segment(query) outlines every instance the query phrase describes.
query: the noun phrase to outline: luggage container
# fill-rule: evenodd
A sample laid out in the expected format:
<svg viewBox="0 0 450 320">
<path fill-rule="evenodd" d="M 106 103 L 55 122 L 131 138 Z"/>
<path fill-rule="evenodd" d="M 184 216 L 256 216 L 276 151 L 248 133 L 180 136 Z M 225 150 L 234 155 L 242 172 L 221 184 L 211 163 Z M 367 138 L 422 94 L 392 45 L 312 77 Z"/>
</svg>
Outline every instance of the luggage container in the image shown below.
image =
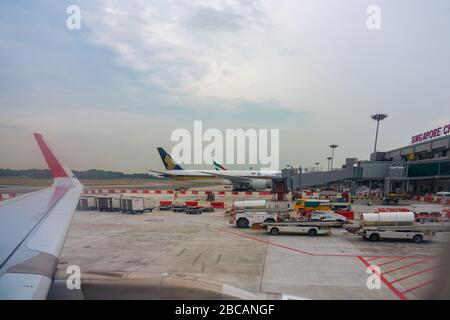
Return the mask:
<svg viewBox="0 0 450 320">
<path fill-rule="evenodd" d="M 120 211 L 120 195 L 99 195 L 101 196 L 96 196 L 96 204 L 99 211 L 108 211 L 106 212 Z"/>
<path fill-rule="evenodd" d="M 97 208 L 96 200 L 95 196 L 81 196 L 78 203 L 77 210 L 80 211 L 87 211 L 96 210 Z"/>
<path fill-rule="evenodd" d="M 154 207 L 154 202 L 153 200 L 149 198 L 137 197 L 125 197 L 120 199 L 120 210 L 124 213 L 133 213 L 131 214 L 137 213 L 141 214 L 145 212 L 146 211 L 152 211 Z"/>
</svg>

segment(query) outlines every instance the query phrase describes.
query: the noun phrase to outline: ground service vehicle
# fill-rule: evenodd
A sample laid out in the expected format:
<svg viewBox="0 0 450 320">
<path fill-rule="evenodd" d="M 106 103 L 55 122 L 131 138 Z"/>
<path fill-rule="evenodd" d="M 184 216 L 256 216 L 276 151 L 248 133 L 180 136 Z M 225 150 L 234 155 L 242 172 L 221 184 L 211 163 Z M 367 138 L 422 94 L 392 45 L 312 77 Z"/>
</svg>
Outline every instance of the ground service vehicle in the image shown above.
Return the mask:
<svg viewBox="0 0 450 320">
<path fill-rule="evenodd" d="M 292 233 L 307 234 L 308 236 L 312 236 L 330 234 L 331 230 L 329 225 L 325 222 L 315 222 L 317 223 L 309 222 L 276 222 L 274 223 L 263 223 L 267 230 L 271 235 L 277 235 L 281 233 Z"/>
<path fill-rule="evenodd" d="M 186 208 L 185 210 L 186 214 L 200 214 L 204 212 L 214 212 L 214 208 L 212 207 L 211 206 L 210 202 L 206 201 L 187 201 L 185 202 Z"/>
<path fill-rule="evenodd" d="M 213 207 L 209 206 L 207 207 L 202 207 L 200 208 L 201 212 L 214 212 L 215 210 Z"/>
<path fill-rule="evenodd" d="M 232 209 L 232 211 L 236 212 L 240 212 L 252 210 L 262 210 L 266 209 L 266 200 L 245 200 L 241 201 L 234 201 Z"/>
<path fill-rule="evenodd" d="M 324 211 L 331 210 L 331 204 L 329 200 L 307 199 L 301 199 L 296 202 L 294 206 L 294 210 L 297 212 L 308 212 L 321 210 Z"/>
<path fill-rule="evenodd" d="M 177 200 L 173 202 L 172 207 L 172 211 L 175 212 L 185 212 L 187 210 L 187 206 L 185 201 Z"/>
<path fill-rule="evenodd" d="M 351 210 L 351 203 L 347 202 L 341 202 L 337 201 L 339 202 L 332 202 L 331 205 L 332 210 Z"/>
<path fill-rule="evenodd" d="M 445 204 L 446 201 L 450 201 L 450 192 L 446 192 L 442 191 L 436 194 L 437 199 L 439 200 L 443 200 Z"/>
<path fill-rule="evenodd" d="M 196 208 L 192 207 L 193 208 L 187 208 L 185 211 L 186 214 L 202 214 L 202 210 L 200 208 Z"/>
<path fill-rule="evenodd" d="M 364 237 L 362 238 L 375 242 L 384 239 L 408 239 L 418 243 L 422 242 L 427 239 L 427 236 L 433 235 L 438 232 L 450 231 L 449 226 L 435 223 L 415 223 L 415 216 L 413 212 L 385 212 L 381 213 L 365 213 L 361 214 L 360 227 L 356 232 Z"/>
<path fill-rule="evenodd" d="M 240 212 L 231 216 L 230 223 L 239 228 L 243 228 L 252 227 L 253 225 L 271 222 L 275 222 L 277 218 L 277 214 L 273 213 L 263 212 Z"/>
<path fill-rule="evenodd" d="M 405 198 L 406 196 L 405 194 L 395 193 L 389 193 L 385 195 L 383 199 L 383 204 L 388 205 L 395 204 L 395 205 L 399 203 L 400 200 Z"/>
<path fill-rule="evenodd" d="M 320 212 L 322 211 L 315 211 L 311 213 L 310 221 L 317 222 L 321 221 L 324 222 L 336 222 L 342 226 L 346 221 L 347 223 L 347 219 L 345 216 L 335 213 L 332 211 Z"/>
</svg>

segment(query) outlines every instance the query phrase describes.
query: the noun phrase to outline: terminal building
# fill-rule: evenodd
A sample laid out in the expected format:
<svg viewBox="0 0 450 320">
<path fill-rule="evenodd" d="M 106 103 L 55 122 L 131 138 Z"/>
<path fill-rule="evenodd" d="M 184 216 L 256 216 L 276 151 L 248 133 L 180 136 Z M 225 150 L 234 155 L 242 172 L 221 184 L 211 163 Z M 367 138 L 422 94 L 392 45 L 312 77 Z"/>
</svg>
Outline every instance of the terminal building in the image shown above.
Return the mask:
<svg viewBox="0 0 450 320">
<path fill-rule="evenodd" d="M 412 195 L 422 195 L 444 191 L 450 191 L 450 134 L 419 142 L 389 151 L 372 153 L 369 161 L 359 161 L 355 158 L 347 158 L 345 164 L 339 169 L 328 171 L 304 172 L 300 171 L 300 188 L 320 187 L 331 185 L 349 186 L 354 190 L 359 187 L 366 186 L 370 189 L 378 189 L 384 193 L 394 192 L 399 193 L 406 193 Z M 417 135 L 411 141 L 417 141 Z"/>
<path fill-rule="evenodd" d="M 395 185 L 407 193 L 421 195 L 429 193 L 434 193 L 442 191 L 450 191 L 450 136 L 445 136 L 435 139 L 418 143 L 382 153 L 373 154 L 372 157 L 378 160 L 379 158 L 383 161 L 400 164 L 401 169 L 397 176 L 390 179 Z"/>
</svg>

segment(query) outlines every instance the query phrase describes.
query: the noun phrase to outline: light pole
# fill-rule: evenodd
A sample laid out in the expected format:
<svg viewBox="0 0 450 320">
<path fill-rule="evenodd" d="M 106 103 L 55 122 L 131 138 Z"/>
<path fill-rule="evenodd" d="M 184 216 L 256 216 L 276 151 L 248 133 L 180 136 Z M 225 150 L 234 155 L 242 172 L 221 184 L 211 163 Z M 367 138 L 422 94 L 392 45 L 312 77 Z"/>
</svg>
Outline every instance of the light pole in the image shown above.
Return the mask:
<svg viewBox="0 0 450 320">
<path fill-rule="evenodd" d="M 371 115 L 371 118 L 376 121 L 377 121 L 376 135 L 375 137 L 374 154 L 376 151 L 377 143 L 379 127 L 379 122 L 383 120 L 389 116 L 387 114 L 379 113 L 377 114 Z"/>
<path fill-rule="evenodd" d="M 331 161 L 331 170 L 333 170 L 334 153 L 335 148 L 339 147 L 337 146 L 339 145 L 333 144 L 329 146 L 332 150 Z"/>
<path fill-rule="evenodd" d="M 330 171 L 330 162 L 332 158 L 333 157 L 328 157 L 326 158 L 328 161 L 328 171 Z"/>
<path fill-rule="evenodd" d="M 320 163 L 319 162 L 315 162 L 316 167 L 317 171 L 319 171 L 319 167 Z"/>
</svg>

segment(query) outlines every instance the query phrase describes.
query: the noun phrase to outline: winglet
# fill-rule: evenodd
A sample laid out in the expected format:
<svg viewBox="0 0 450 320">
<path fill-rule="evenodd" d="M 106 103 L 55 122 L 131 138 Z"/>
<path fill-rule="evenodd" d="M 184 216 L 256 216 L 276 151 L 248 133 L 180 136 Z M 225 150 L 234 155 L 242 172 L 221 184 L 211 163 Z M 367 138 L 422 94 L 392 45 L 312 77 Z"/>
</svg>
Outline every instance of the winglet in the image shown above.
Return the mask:
<svg viewBox="0 0 450 320">
<path fill-rule="evenodd" d="M 64 167 L 57 159 L 44 140 L 42 135 L 38 133 L 35 133 L 34 136 L 38 144 L 45 159 L 53 177 L 56 178 L 62 178 L 69 177 L 69 174 Z"/>
</svg>

